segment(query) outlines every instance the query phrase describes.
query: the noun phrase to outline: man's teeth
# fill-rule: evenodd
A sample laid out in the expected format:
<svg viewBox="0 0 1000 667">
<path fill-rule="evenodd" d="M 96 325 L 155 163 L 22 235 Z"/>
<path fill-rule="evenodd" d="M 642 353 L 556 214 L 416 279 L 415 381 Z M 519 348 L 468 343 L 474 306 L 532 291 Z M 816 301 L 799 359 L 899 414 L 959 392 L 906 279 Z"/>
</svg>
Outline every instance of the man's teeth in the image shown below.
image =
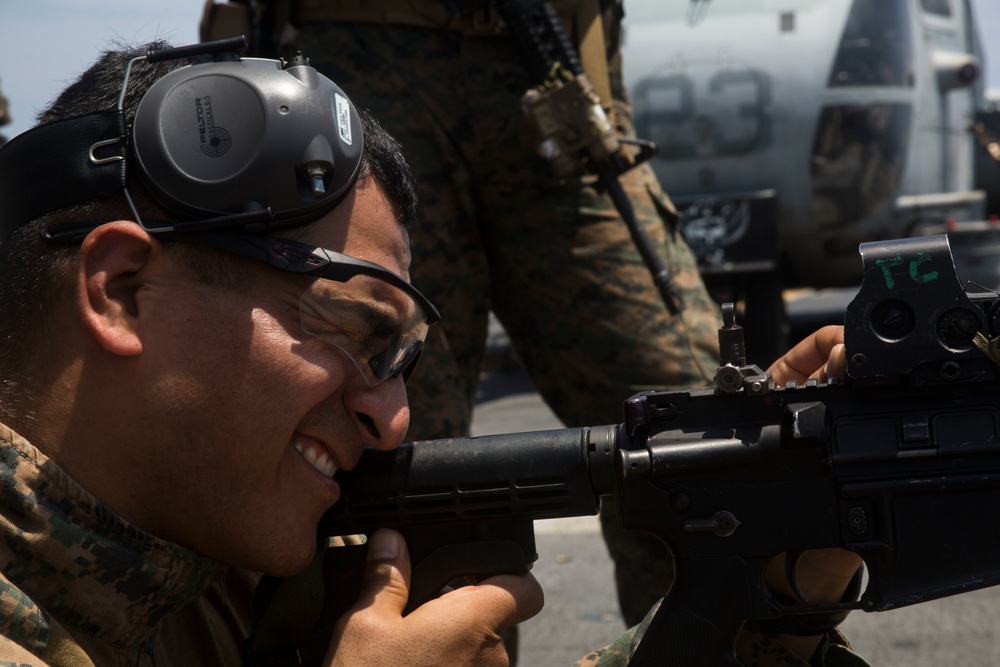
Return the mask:
<svg viewBox="0 0 1000 667">
<path fill-rule="evenodd" d="M 337 469 L 331 458 L 324 452 L 318 455 L 315 449 L 311 447 L 307 448 L 303 447 L 299 442 L 294 443 L 295 448 L 303 457 L 308 462 L 315 468 L 326 476 L 332 478 Z"/>
</svg>

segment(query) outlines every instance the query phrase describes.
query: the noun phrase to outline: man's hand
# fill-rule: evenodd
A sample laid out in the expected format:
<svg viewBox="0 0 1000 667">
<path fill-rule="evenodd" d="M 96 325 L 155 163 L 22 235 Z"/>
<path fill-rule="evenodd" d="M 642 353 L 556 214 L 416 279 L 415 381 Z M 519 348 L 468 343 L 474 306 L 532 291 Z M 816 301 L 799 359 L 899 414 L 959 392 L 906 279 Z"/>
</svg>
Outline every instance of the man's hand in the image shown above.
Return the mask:
<svg viewBox="0 0 1000 667">
<path fill-rule="evenodd" d="M 843 326 L 827 326 L 813 333 L 780 358 L 768 369 L 775 383 L 781 385 L 790 380 L 801 382 L 814 378 L 822 382 L 834 377 L 841 377 L 846 366 Z M 804 553 L 798 563 L 796 578 L 811 604 L 832 604 L 840 601 L 857 568 L 861 566 L 861 559 L 855 554 L 842 549 L 821 549 Z M 773 561 L 767 572 L 767 580 L 772 589 L 788 598 L 795 597 L 785 574 L 783 555 Z M 799 637 L 783 636 L 780 641 L 788 648 L 807 660 L 822 639 L 818 637 Z"/>
<path fill-rule="evenodd" d="M 822 382 L 834 377 L 840 377 L 846 367 L 843 326 L 832 325 L 821 328 L 800 342 L 795 347 L 773 363 L 768 370 L 776 384 L 781 385 L 790 380 L 801 382 L 814 378 Z"/>
<path fill-rule="evenodd" d="M 379 530 L 371 536 L 364 584 L 359 600 L 338 622 L 324 663 L 330 667 L 404 665 L 411 667 L 438 665 L 457 667 L 463 665 L 508 666 L 508 658 L 500 637 L 500 631 L 537 615 L 543 605 L 542 589 L 530 574 L 494 576 L 479 583 L 455 589 L 421 606 L 406 616 L 402 615 L 407 602 L 410 580 L 410 564 L 405 542 L 400 534 L 391 530 Z"/>
</svg>

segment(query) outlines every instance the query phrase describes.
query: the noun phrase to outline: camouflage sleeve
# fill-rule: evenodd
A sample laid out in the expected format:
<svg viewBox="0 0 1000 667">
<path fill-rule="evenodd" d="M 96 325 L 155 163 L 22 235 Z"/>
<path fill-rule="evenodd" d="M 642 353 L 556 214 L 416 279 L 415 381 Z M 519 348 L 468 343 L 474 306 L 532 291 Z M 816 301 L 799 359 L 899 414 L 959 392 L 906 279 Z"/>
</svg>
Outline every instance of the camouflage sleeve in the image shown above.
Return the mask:
<svg viewBox="0 0 1000 667">
<path fill-rule="evenodd" d="M 0 575 L 0 667 L 45 667 L 49 664 L 38 656 L 44 653 L 54 625 L 48 614 L 19 588 Z"/>
<path fill-rule="evenodd" d="M 575 663 L 573 667 L 621 667 L 627 664 L 631 656 L 660 606 L 658 601 L 639 624 L 630 628 L 610 645 L 592 652 L 585 656 Z"/>
<path fill-rule="evenodd" d="M 0 667 L 48 667 L 48 663 L 29 651 L 21 645 L 6 637 L 0 636 Z"/>
<path fill-rule="evenodd" d="M 0 631 L 0 667 L 95 667 L 95 663 L 90 657 L 62 625 L 49 619 L 43 630 L 44 642 L 33 642 L 28 638 L 6 630 Z"/>
<path fill-rule="evenodd" d="M 774 639 L 768 638 L 752 627 L 745 627 L 737 639 L 736 652 L 744 667 L 870 667 L 869 663 L 854 653 L 844 635 L 836 630 L 829 632 L 809 663 L 790 652 Z M 631 628 L 611 644 L 588 654 L 575 663 L 573 667 L 624 667 L 629 661 L 659 607 L 657 603 L 641 623 Z M 666 667 L 684 667 L 667 665 Z"/>
</svg>

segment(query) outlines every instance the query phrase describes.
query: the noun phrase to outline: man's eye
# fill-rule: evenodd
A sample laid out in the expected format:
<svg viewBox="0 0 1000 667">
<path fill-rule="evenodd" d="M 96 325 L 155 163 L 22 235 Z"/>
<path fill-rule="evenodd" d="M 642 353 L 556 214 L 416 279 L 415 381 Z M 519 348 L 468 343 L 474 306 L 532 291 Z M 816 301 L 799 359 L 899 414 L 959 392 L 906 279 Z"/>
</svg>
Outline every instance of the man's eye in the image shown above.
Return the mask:
<svg viewBox="0 0 1000 667">
<path fill-rule="evenodd" d="M 396 323 L 385 318 L 379 313 L 369 321 L 369 336 L 376 340 L 385 341 L 393 340 L 398 337 L 400 328 Z"/>
<path fill-rule="evenodd" d="M 361 356 L 369 356 L 379 353 L 390 347 L 398 335 L 398 329 L 386 323 L 383 318 L 377 318 L 367 324 L 353 325 L 349 322 L 341 322 L 333 323 L 324 319 L 303 317 L 303 328 L 307 333 L 341 347 L 349 347 Z"/>
</svg>

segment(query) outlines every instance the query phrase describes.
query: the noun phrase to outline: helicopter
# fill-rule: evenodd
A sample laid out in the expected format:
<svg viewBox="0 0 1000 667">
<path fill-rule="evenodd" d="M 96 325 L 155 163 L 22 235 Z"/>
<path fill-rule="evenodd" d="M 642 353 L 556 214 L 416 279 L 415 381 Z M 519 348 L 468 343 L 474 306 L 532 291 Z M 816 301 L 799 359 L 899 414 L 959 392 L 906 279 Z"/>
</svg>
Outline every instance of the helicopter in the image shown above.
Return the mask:
<svg viewBox="0 0 1000 667">
<path fill-rule="evenodd" d="M 1000 246 L 1000 237 L 987 216 L 1000 212 L 1000 111 L 986 99 L 981 46 L 969 0 L 628 0 L 624 22 L 623 82 L 632 100 L 636 135 L 653 141 L 660 149 L 650 163 L 679 210 L 682 230 L 710 290 L 741 294 L 747 326 L 753 321 L 768 332 L 763 356 L 775 356 L 789 341 L 773 333 L 788 330 L 785 294 L 789 288 L 831 288 L 857 286 L 862 278 L 857 246 L 864 242 L 948 232 L 953 239 L 964 230 L 978 235 L 968 247 Z M 1000 282 L 995 254 L 978 264 L 997 288 Z"/>
</svg>

